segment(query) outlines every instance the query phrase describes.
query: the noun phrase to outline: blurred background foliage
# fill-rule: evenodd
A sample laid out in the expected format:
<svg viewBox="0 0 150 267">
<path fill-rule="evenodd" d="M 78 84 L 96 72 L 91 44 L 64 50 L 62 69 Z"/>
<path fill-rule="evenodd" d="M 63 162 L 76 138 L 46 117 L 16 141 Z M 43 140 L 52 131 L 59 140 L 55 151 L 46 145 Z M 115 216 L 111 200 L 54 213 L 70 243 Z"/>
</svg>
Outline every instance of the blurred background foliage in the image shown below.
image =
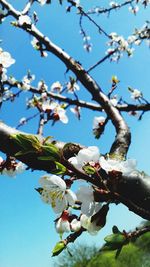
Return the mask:
<svg viewBox="0 0 150 267">
<path fill-rule="evenodd" d="M 105 267 L 150 267 L 150 233 L 146 233 L 137 239 L 134 243 L 130 243 L 129 245 L 124 246 L 121 253 L 117 259 L 115 259 L 115 251 L 103 252 L 99 253 L 99 249 L 95 245 L 79 244 L 74 245 L 58 257 L 57 258 L 54 264 L 57 267 L 100 267 L 98 266 Z M 148 224 L 148 222 L 146 222 L 142 225 L 144 226 Z"/>
</svg>

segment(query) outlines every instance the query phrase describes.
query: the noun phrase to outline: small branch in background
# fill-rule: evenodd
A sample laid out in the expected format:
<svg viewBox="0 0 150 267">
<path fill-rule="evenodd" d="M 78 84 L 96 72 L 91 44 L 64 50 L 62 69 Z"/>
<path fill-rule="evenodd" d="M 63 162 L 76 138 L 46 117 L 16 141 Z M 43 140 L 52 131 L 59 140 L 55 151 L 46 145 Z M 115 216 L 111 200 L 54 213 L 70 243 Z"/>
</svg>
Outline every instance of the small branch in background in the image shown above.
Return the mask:
<svg viewBox="0 0 150 267">
<path fill-rule="evenodd" d="M 127 1 L 126 1 L 121 4 L 116 3 L 116 6 L 115 4 L 111 7 L 110 8 L 106 8 L 96 7 L 95 9 L 91 10 L 88 11 L 87 14 L 101 14 L 106 13 L 110 14 L 111 11 L 120 9 L 121 8 L 127 5 L 131 5 L 135 0 L 129 0 Z"/>
<path fill-rule="evenodd" d="M 143 235 L 144 234 L 148 232 L 150 232 L 150 225 L 143 227 L 139 229 L 138 228 L 134 231 L 127 233 L 127 235 L 132 241 L 132 239 L 136 239 Z"/>
<path fill-rule="evenodd" d="M 44 114 L 45 113 L 40 113 L 40 116 L 38 129 L 37 134 L 43 136 L 43 131 L 45 123 Z"/>
<path fill-rule="evenodd" d="M 37 113 L 27 118 L 23 118 L 25 119 L 21 121 L 16 127 L 16 129 L 18 129 L 29 121 L 37 117 L 38 115 L 39 117 L 40 112 Z"/>
<path fill-rule="evenodd" d="M 112 56 L 117 50 L 118 49 L 115 49 L 113 50 L 108 54 L 101 59 L 92 66 L 87 70 L 87 73 L 91 72 L 91 71 L 104 62 Z"/>
<path fill-rule="evenodd" d="M 36 0 L 29 0 L 21 13 L 23 15 L 27 15 L 29 12 L 33 4 Z"/>
<path fill-rule="evenodd" d="M 107 38 L 111 38 L 110 37 L 106 32 L 106 31 L 101 28 L 89 15 L 89 14 L 86 13 L 81 6 L 76 4 L 74 1 L 70 0 L 68 0 L 68 4 L 69 2 L 70 4 L 78 9 L 79 14 L 85 17 L 95 26 L 96 26 L 96 29 L 97 27 L 99 33 L 101 34 L 102 32 Z"/>
</svg>

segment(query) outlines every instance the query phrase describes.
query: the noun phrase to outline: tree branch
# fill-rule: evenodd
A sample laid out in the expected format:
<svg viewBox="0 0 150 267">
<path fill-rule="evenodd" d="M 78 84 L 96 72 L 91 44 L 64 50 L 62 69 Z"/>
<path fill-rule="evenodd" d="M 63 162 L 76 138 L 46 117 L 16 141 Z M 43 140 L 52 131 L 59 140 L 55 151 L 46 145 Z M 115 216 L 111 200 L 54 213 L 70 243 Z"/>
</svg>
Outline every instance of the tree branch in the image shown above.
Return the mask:
<svg viewBox="0 0 150 267">
<path fill-rule="evenodd" d="M 85 70 L 82 66 L 63 50 L 59 47 L 50 41 L 48 37 L 46 37 L 37 29 L 35 25 L 32 24 L 30 28 L 29 25 L 18 26 L 33 36 L 41 43 L 45 46 L 46 50 L 50 52 L 60 59 L 67 67 L 69 69 L 76 75 L 77 79 L 81 82 L 91 95 L 93 100 L 99 103 L 105 111 L 115 127 L 116 131 L 116 135 L 115 140 L 111 148 L 110 153 L 123 155 L 121 156 L 126 157 L 127 152 L 130 145 L 131 139 L 131 135 L 128 127 L 123 118 L 119 112 L 111 103 L 107 96 L 103 93 L 101 88 L 96 82 Z M 17 11 L 10 5 L 4 0 L 0 0 L 0 3 L 7 9 L 11 10 L 11 14 L 17 19 L 19 12 Z"/>
</svg>

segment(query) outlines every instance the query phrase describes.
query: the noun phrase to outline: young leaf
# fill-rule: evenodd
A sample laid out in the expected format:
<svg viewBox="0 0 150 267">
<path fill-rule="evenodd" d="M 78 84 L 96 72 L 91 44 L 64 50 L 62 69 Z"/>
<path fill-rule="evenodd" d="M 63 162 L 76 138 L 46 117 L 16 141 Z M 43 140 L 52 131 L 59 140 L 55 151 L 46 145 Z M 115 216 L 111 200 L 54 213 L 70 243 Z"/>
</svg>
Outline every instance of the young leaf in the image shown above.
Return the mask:
<svg viewBox="0 0 150 267">
<path fill-rule="evenodd" d="M 59 241 L 55 246 L 53 250 L 52 251 L 52 256 L 56 256 L 60 254 L 66 247 L 65 243 L 63 241 Z"/>
<path fill-rule="evenodd" d="M 93 167 L 89 165 L 85 165 L 83 168 L 83 169 L 88 175 L 92 175 L 96 172 L 95 171 L 94 167 Z"/>
<path fill-rule="evenodd" d="M 51 173 L 59 175 L 67 173 L 66 172 L 66 167 L 60 163 L 55 161 L 56 167 L 56 169 L 52 170 Z"/>
</svg>

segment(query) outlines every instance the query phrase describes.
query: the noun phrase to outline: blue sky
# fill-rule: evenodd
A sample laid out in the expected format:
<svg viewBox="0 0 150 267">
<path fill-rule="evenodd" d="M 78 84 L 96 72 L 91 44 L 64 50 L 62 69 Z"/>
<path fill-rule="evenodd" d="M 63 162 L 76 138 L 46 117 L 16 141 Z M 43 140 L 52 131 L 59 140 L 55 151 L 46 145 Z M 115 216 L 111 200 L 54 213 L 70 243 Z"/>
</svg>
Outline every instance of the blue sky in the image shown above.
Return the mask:
<svg viewBox="0 0 150 267">
<path fill-rule="evenodd" d="M 19 175 L 14 179 L 4 176 L 0 176 L 0 207 L 1 219 L 0 226 L 1 230 L 0 247 L 0 266 L 7 267 L 31 267 L 52 267 L 51 251 L 54 245 L 59 239 L 54 230 L 53 221 L 55 218 L 50 207 L 42 202 L 34 188 L 38 186 L 38 181 L 43 172 L 33 172 L 27 171 L 26 173 Z M 58 5 L 57 1 L 53 1 L 53 5 L 41 7 L 36 4 L 34 6 L 39 16 L 39 29 L 43 31 L 52 41 L 59 45 L 87 68 L 103 56 L 106 49 L 104 45 L 107 40 L 101 35 L 97 34 L 97 30 L 85 20 L 84 25 L 87 32 L 91 37 L 91 41 L 93 45 L 92 53 L 88 54 L 84 51 L 78 25 L 78 17 L 71 13 L 66 14 L 65 9 L 65 5 L 61 7 Z M 65 67 L 60 61 L 49 54 L 48 58 L 40 58 L 38 52 L 33 49 L 30 43 L 32 39 L 29 35 L 18 29 L 11 27 L 9 23 L 13 18 L 6 20 L 1 27 L 2 48 L 10 53 L 16 59 L 16 63 L 8 70 L 9 74 L 13 74 L 17 79 L 21 79 L 26 73 L 29 68 L 36 76 L 35 86 L 40 79 L 44 79 L 49 86 L 58 79 L 61 83 L 65 81 Z M 106 62 L 91 73 L 105 91 L 111 87 L 110 81 L 112 75 L 117 75 L 120 81 L 116 94 L 126 96 L 126 99 L 130 99 L 127 89 L 128 86 L 142 90 L 147 99 L 149 96 L 149 90 L 150 79 L 149 70 L 150 60 L 148 47 L 144 44 L 136 50 L 133 58 L 129 59 L 126 56 L 122 58 L 119 64 Z M 67 142 L 79 142 L 86 145 L 97 145 L 102 153 L 108 152 L 112 141 L 114 137 L 114 131 L 110 124 L 107 128 L 105 135 L 99 140 L 95 140 L 92 134 L 92 125 L 93 117 L 100 114 L 96 112 L 90 112 L 86 110 L 82 110 L 82 115 L 80 123 L 69 111 L 69 123 L 66 125 L 58 123 L 52 128 L 50 124 L 46 126 L 45 132 L 45 136 L 52 135 L 57 139 Z M 149 139 L 150 131 L 148 127 L 150 120 L 148 112 L 140 123 L 137 119 L 124 115 L 127 119 L 132 132 L 132 144 L 129 152 L 128 157 L 137 159 L 139 169 L 144 170 L 150 173 L 149 164 L 149 153 L 150 143 Z M 148 17 L 149 9 L 145 10 L 142 8 L 136 16 L 128 12 L 128 8 L 124 8 L 120 13 L 115 12 L 111 14 L 109 20 L 106 16 L 96 17 L 97 22 L 109 33 L 115 31 L 126 36 L 130 35 L 136 27 L 142 26 Z M 104 236 L 111 232 L 111 229 L 114 224 L 118 225 L 121 229 L 131 229 L 141 222 L 141 218 L 131 213 L 125 207 L 121 206 L 113 206 L 109 214 L 107 226 L 95 237 L 91 237 L 86 234 L 80 238 L 80 242 L 89 242 L 98 244 L 102 244 Z M 13 103 L 3 105 L 3 109 L 1 113 L 1 120 L 14 127 L 17 125 L 20 118 L 25 116 L 29 116 L 36 111 L 26 111 L 25 102 L 27 95 L 25 92 L 22 97 Z M 39 122 L 35 119 L 21 129 L 25 131 L 35 133 Z M 81 86 L 80 98 L 90 100 L 90 96 L 86 93 L 84 88 Z M 11 1 L 16 8 L 22 8 L 26 1 Z M 88 1 L 87 7 L 93 4 L 91 2 L 95 5 L 100 1 Z M 80 2 L 84 4 L 85 0 Z M 105 3 L 109 1 L 102 1 Z"/>
</svg>

